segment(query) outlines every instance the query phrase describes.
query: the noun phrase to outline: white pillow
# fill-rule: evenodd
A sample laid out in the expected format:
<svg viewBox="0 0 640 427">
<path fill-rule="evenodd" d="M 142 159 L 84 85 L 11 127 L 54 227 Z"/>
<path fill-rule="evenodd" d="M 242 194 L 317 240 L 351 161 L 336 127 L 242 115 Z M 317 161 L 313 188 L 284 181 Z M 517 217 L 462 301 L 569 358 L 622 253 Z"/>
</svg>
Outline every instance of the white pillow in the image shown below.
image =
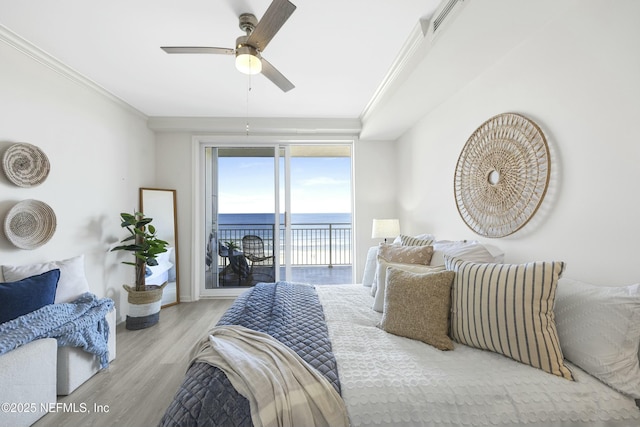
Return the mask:
<svg viewBox="0 0 640 427">
<path fill-rule="evenodd" d="M 493 263 L 504 263 L 504 259 L 505 253 L 503 250 L 496 246 L 491 244 L 483 243 L 484 248 L 493 256 Z"/>
<path fill-rule="evenodd" d="M 84 293 L 89 291 L 89 285 L 85 276 L 84 263 L 84 254 L 76 257 L 59 261 L 53 261 L 44 263 L 19 266 L 2 266 L 2 270 L 5 280 L 11 282 L 21 280 L 28 277 L 44 273 L 54 269 L 60 269 L 60 277 L 58 283 L 54 303 L 62 303 L 71 302 Z"/>
<path fill-rule="evenodd" d="M 377 285 L 377 278 L 374 274 L 374 278 L 372 286 L 371 285 L 370 295 L 374 297 L 376 296 L 378 286 Z M 377 269 L 377 265 L 376 263 L 376 267 Z"/>
<path fill-rule="evenodd" d="M 440 240 L 433 243 L 434 252 L 431 260 L 430 265 L 445 265 L 444 255 L 470 262 L 479 263 L 493 263 L 498 262 L 492 253 L 480 243 L 477 241 L 450 241 Z M 503 260 L 503 253 L 500 259 Z"/>
<path fill-rule="evenodd" d="M 556 325 L 560 343 L 565 358 L 610 386 L 636 399 L 640 399 L 640 367 L 638 356 L 640 345 L 640 284 L 621 287 L 612 287 L 596 286 L 571 279 L 561 278 L 557 287 L 554 311 Z"/>
<path fill-rule="evenodd" d="M 420 264 L 409 264 L 388 262 L 378 255 L 377 262 L 376 279 L 377 285 L 377 289 L 372 309 L 378 312 L 383 312 L 384 308 L 384 301 L 386 284 L 387 267 L 393 267 L 400 270 L 416 273 L 427 273 L 443 271 L 445 266 L 431 266 Z"/>
<path fill-rule="evenodd" d="M 363 286 L 367 287 L 371 287 L 374 282 L 376 270 L 376 261 L 378 250 L 378 246 L 373 247 L 369 248 L 367 255 L 362 281 Z"/>
</svg>

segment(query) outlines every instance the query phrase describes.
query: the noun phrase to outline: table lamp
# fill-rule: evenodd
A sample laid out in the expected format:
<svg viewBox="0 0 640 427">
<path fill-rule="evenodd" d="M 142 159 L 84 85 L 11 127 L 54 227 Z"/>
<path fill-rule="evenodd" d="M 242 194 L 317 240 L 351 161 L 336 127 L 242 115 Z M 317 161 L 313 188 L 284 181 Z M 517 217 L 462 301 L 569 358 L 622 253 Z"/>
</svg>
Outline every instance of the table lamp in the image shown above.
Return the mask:
<svg viewBox="0 0 640 427">
<path fill-rule="evenodd" d="M 399 220 L 397 219 L 373 219 L 372 234 L 372 238 L 384 238 L 384 241 L 386 244 L 387 238 L 395 237 L 399 235 L 400 231 Z"/>
</svg>

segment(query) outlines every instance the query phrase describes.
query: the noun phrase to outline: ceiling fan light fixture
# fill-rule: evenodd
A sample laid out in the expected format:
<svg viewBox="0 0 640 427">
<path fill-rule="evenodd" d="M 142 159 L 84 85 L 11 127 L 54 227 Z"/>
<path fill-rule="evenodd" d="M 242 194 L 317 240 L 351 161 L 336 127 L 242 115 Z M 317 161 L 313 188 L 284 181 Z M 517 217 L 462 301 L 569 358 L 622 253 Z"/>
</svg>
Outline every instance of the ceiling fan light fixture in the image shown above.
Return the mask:
<svg viewBox="0 0 640 427">
<path fill-rule="evenodd" d="M 246 33 L 236 39 L 235 49 L 205 46 L 167 46 L 161 47 L 166 53 L 175 54 L 193 53 L 198 54 L 212 54 L 235 55 L 236 59 L 236 67 L 240 72 L 250 75 L 260 73 L 277 86 L 285 93 L 296 87 L 268 61 L 262 58 L 261 54 L 276 34 L 297 8 L 288 0 L 273 0 L 259 22 L 252 13 L 244 13 L 239 16 L 239 28 Z"/>
<path fill-rule="evenodd" d="M 262 70 L 262 62 L 259 54 L 256 49 L 250 46 L 246 46 L 237 47 L 236 52 L 236 62 L 235 60 L 236 67 L 239 71 L 245 74 L 252 75 L 260 73 Z"/>
</svg>

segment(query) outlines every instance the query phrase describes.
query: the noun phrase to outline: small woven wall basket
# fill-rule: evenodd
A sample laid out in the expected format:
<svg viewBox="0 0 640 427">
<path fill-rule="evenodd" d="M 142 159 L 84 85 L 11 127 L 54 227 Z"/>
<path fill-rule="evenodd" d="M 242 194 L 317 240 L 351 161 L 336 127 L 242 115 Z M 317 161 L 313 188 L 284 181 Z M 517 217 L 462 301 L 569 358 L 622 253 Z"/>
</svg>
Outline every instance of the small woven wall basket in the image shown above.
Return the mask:
<svg viewBox="0 0 640 427">
<path fill-rule="evenodd" d="M 54 211 L 50 206 L 43 202 L 36 200 L 29 199 L 20 202 L 13 206 L 8 213 L 5 219 L 4 228 L 5 234 L 9 241 L 17 247 L 23 249 L 34 249 L 41 246 L 50 240 L 55 232 L 56 226 L 56 217 Z"/>
<path fill-rule="evenodd" d="M 44 152 L 34 145 L 26 143 L 17 143 L 8 148 L 3 157 L 3 168 L 6 175 L 9 180 L 16 185 L 22 187 L 31 187 L 39 184 L 46 180 L 50 170 L 50 164 L 48 159 Z"/>
<path fill-rule="evenodd" d="M 476 233 L 482 236 L 494 238 L 507 236 L 522 228 L 537 211 L 546 193 L 550 176 L 550 156 L 547 142 L 540 128 L 532 121 L 521 115 L 513 113 L 505 113 L 493 117 L 482 124 L 470 137 L 463 148 L 457 163 L 454 179 L 454 192 L 458 211 L 464 222 Z"/>
</svg>

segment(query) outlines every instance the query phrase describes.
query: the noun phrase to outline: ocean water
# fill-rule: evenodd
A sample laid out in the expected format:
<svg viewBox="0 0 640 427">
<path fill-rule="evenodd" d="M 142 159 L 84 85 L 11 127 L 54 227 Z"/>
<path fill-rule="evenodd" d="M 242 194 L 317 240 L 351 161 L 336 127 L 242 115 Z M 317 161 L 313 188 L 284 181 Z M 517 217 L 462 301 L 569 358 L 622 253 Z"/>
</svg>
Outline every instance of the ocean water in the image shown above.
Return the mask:
<svg viewBox="0 0 640 427">
<path fill-rule="evenodd" d="M 304 225 L 315 224 L 350 224 L 351 220 L 351 213 L 303 213 L 295 214 L 291 214 L 291 221 L 293 226 L 304 224 Z M 260 213 L 256 214 L 242 213 L 235 213 L 231 214 L 219 214 L 219 226 L 234 225 L 268 225 L 273 224 L 274 217 L 274 213 Z M 280 214 L 280 224 L 284 224 L 284 214 Z"/>
</svg>

